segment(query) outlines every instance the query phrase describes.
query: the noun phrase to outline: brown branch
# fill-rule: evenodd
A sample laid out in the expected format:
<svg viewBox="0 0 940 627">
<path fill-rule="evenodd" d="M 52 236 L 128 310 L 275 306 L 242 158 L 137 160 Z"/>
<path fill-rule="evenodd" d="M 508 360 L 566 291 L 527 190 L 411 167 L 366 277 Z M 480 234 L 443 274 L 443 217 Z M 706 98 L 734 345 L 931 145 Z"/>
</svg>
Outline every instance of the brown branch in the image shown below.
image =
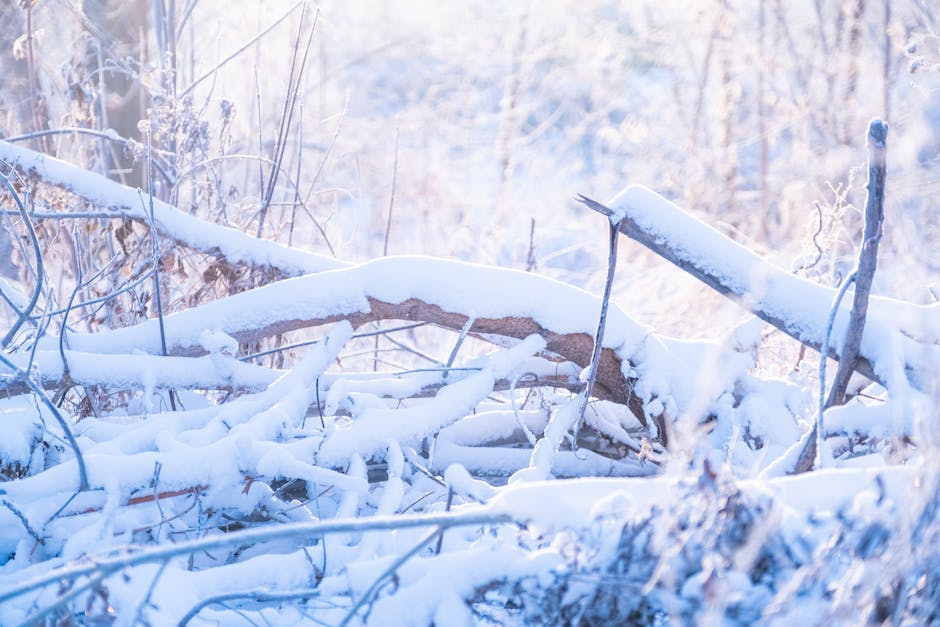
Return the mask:
<svg viewBox="0 0 940 627">
<path fill-rule="evenodd" d="M 423 257 L 385 257 L 358 266 L 279 281 L 166 316 L 165 321 L 167 352 L 178 357 L 206 354 L 198 338 L 207 328 L 223 332 L 245 344 L 292 331 L 347 321 L 355 328 L 383 320 L 422 322 L 460 331 L 473 313 L 473 321 L 467 332 L 477 335 L 521 340 L 535 333 L 545 339 L 546 350 L 583 368 L 591 362 L 594 342 L 589 320 L 596 314 L 599 299 L 582 290 L 530 273 Z M 611 317 L 597 369 L 597 397 L 625 405 L 645 425 L 642 400 L 633 394 L 635 379 L 624 375 L 634 370 L 635 364 L 627 362 L 630 350 L 660 350 L 648 341 L 650 333 L 616 308 L 610 312 Z M 135 352 L 161 353 L 157 320 L 149 320 L 133 326 L 93 333 L 69 333 L 69 343 L 73 350 L 104 355 Z M 57 345 L 55 336 L 40 339 L 41 349 L 52 349 Z"/>
<path fill-rule="evenodd" d="M 415 298 L 410 298 L 400 302 L 387 302 L 368 296 L 369 311 L 346 314 L 336 314 L 319 318 L 285 320 L 232 334 L 239 342 L 252 342 L 277 334 L 300 329 L 331 324 L 346 319 L 356 328 L 370 323 L 389 320 L 419 321 L 458 331 L 467 323 L 468 315 L 458 312 L 448 311 L 437 305 Z M 473 334 L 494 335 L 521 340 L 535 333 L 546 339 L 548 350 L 582 367 L 590 365 L 594 342 L 589 333 L 559 333 L 546 328 L 531 318 L 509 316 L 498 318 L 477 317 L 469 330 Z M 622 358 L 611 348 L 603 348 L 597 365 L 597 384 L 593 393 L 597 398 L 627 405 L 635 417 L 645 426 L 646 420 L 641 400 L 632 393 L 635 380 L 626 378 L 622 373 Z"/>
</svg>

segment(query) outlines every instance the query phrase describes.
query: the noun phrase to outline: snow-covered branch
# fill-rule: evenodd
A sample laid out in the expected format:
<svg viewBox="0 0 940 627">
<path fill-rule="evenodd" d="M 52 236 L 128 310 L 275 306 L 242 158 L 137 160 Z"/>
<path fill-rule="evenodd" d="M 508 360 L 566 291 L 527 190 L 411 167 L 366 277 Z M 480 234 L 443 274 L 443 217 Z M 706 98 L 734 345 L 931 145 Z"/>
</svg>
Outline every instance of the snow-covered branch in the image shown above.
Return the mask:
<svg viewBox="0 0 940 627">
<path fill-rule="evenodd" d="M 340 261 L 253 237 L 245 233 L 199 219 L 160 200 L 153 199 L 154 221 L 161 236 L 200 252 L 223 257 L 229 264 L 243 264 L 253 267 L 273 269 L 287 276 L 291 276 L 343 267 L 347 264 Z M 114 214 L 147 223 L 149 219 L 143 198 L 149 203 L 145 193 L 122 185 L 103 176 L 50 156 L 0 140 L 0 160 L 12 166 L 29 180 L 57 187 L 73 194 L 83 203 L 98 210 L 107 209 Z"/>
<path fill-rule="evenodd" d="M 414 527 L 436 527 L 444 529 L 460 526 L 496 525 L 512 522 L 512 518 L 505 514 L 472 511 L 406 516 L 371 517 L 308 523 L 298 523 L 245 530 L 237 533 L 223 534 L 178 544 L 171 544 L 139 550 L 130 550 L 129 554 L 121 555 L 122 551 L 115 551 L 116 555 L 103 556 L 51 570 L 46 574 L 0 589 L 0 604 L 33 590 L 39 589 L 56 582 L 94 574 L 106 576 L 123 569 L 146 563 L 158 562 L 197 552 L 243 546 L 274 540 L 281 541 L 309 542 L 330 534 L 407 529 Z"/>
<path fill-rule="evenodd" d="M 606 205 L 582 196 L 581 201 L 595 211 L 619 220 L 621 232 L 705 283 L 803 344 L 819 351 L 826 331 L 829 306 L 835 295 L 835 290 L 787 273 L 719 232 L 654 192 L 642 186 L 632 184 Z M 929 389 L 935 384 L 940 358 L 940 303 L 917 305 L 882 297 L 872 297 L 865 332 L 861 342 L 856 371 L 885 385 L 895 378 L 895 362 L 900 363 L 911 382 L 920 389 Z M 844 337 L 849 320 L 849 307 L 843 307 L 836 318 L 833 337 Z M 829 355 L 838 360 L 841 347 L 832 345 Z"/>
<path fill-rule="evenodd" d="M 273 283 L 164 317 L 166 340 L 170 355 L 193 355 L 205 353 L 200 337 L 207 331 L 221 331 L 244 343 L 298 329 L 319 326 L 346 319 L 355 327 L 381 320 L 422 321 L 459 331 L 471 314 L 474 318 L 470 333 L 522 339 L 535 333 L 546 340 L 546 349 L 583 367 L 591 361 L 593 335 L 601 300 L 581 289 L 530 273 L 424 257 L 387 257 L 356 266 Z M 639 397 L 633 393 L 633 360 L 646 357 L 653 361 L 668 353 L 654 336 L 613 305 L 598 369 L 598 397 L 629 405 L 638 418 L 646 420 Z M 160 354 L 160 335 L 156 319 L 133 326 L 91 334 L 69 333 L 69 347 L 90 353 L 117 354 L 139 350 Z M 56 338 L 46 338 L 50 351 Z"/>
</svg>

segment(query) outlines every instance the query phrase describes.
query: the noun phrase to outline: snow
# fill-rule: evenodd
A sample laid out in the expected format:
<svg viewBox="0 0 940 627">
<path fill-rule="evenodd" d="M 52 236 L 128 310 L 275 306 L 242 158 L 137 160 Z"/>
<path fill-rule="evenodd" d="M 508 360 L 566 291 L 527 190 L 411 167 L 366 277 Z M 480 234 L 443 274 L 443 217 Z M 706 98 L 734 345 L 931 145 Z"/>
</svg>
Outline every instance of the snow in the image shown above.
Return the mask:
<svg viewBox="0 0 940 627">
<path fill-rule="evenodd" d="M 253 390 L 261 390 L 277 378 L 278 373 L 266 368 L 242 362 L 222 354 L 195 358 L 144 354 L 109 354 L 64 350 L 70 378 L 77 383 L 91 386 L 96 385 L 130 389 L 164 389 L 221 388 L 230 386 Z M 47 381 L 58 381 L 63 375 L 63 365 L 59 351 L 41 350 L 34 354 L 14 353 L 8 359 L 21 370 L 31 361 L 37 375 Z M 0 364 L 0 372 L 6 368 Z"/>
</svg>

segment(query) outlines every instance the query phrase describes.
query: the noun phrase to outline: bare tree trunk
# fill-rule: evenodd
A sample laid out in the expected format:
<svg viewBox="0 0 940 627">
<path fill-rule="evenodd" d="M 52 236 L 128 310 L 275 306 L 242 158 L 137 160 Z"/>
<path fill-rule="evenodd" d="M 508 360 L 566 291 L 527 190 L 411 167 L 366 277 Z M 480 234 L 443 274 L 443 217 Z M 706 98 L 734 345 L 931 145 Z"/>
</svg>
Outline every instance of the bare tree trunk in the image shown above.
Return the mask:
<svg viewBox="0 0 940 627">
<path fill-rule="evenodd" d="M 142 63 L 146 60 L 146 39 L 148 35 L 147 0 L 83 0 L 82 10 L 87 19 L 86 28 L 90 35 L 86 58 L 86 64 L 90 72 L 98 75 L 98 115 L 100 128 L 112 128 L 122 137 L 140 141 L 139 122 L 146 117 L 148 98 L 137 77 L 132 74 L 134 68 L 127 65 L 124 60 L 130 58 Z M 119 151 L 106 152 L 107 174 L 133 187 L 141 187 L 143 183 L 143 168 L 132 156 Z"/>
<path fill-rule="evenodd" d="M 891 35 L 889 31 L 891 19 L 891 0 L 884 0 L 883 4 L 884 8 L 884 46 L 883 69 L 883 96 L 882 113 L 884 120 L 890 122 L 890 92 L 891 82 L 892 48 Z"/>
<path fill-rule="evenodd" d="M 848 53 L 846 77 L 846 87 L 841 109 L 845 113 L 845 117 L 842 121 L 840 132 L 840 142 L 847 145 L 854 144 L 854 135 L 853 131 L 857 126 L 851 113 L 857 95 L 861 41 L 861 30 L 865 7 L 865 0 L 856 0 L 852 6 L 852 12 L 849 25 L 848 42 Z"/>
<path fill-rule="evenodd" d="M 769 237 L 768 226 L 779 227 L 780 223 L 779 209 L 775 209 L 773 218 L 769 215 L 768 196 L 769 141 L 767 135 L 767 112 L 765 86 L 766 58 L 766 0 L 760 0 L 758 11 L 758 61 L 757 65 L 758 77 L 757 90 L 758 108 L 759 160 L 759 183 L 760 221 L 765 227 L 765 238 Z M 775 202 L 775 207 L 780 206 Z"/>
<path fill-rule="evenodd" d="M 724 172 L 723 176 L 724 198 L 721 209 L 722 213 L 733 218 L 736 207 L 737 152 L 734 142 L 734 119 L 736 100 L 736 87 L 733 80 L 731 67 L 733 54 L 731 41 L 732 37 L 734 14 L 729 0 L 723 0 L 721 8 L 720 27 L 721 63 L 721 77 L 722 93 L 724 98 L 722 115 L 723 123 L 723 134 L 722 147 L 724 159 Z"/>
</svg>

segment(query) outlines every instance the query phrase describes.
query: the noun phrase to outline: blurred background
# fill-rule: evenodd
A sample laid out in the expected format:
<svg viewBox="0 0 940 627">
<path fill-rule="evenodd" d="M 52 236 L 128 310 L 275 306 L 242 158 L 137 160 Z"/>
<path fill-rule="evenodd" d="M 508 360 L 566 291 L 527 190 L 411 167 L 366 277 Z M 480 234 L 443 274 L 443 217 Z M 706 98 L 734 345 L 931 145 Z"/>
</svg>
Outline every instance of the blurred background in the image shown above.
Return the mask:
<svg viewBox="0 0 940 627">
<path fill-rule="evenodd" d="M 355 262 L 387 254 L 428 254 L 535 271 L 600 293 L 606 268 L 606 220 L 573 201 L 578 192 L 604 202 L 629 183 L 643 183 L 777 264 L 822 283 L 836 284 L 855 259 L 865 195 L 867 122 L 877 116 L 889 121 L 886 221 L 875 291 L 918 302 L 931 300 L 927 286 L 940 278 L 940 43 L 937 6 L 930 0 L 704 0 L 700 2 L 576 0 L 442 3 L 428 0 L 300 3 L 250 0 L 7 0 L 0 9 L 5 28 L 0 35 L 0 135 L 148 190 L 191 213 L 281 242 Z M 633 242 L 623 242 L 613 300 L 660 332 L 689 337 L 719 335 L 744 314 Z M 36 131 L 76 128 L 103 131 L 101 135 Z M 81 236 L 92 241 L 115 230 L 104 226 Z M 187 291 L 181 279 L 167 287 L 171 290 Z M 16 276 L 15 256 L 4 272 Z"/>
</svg>

